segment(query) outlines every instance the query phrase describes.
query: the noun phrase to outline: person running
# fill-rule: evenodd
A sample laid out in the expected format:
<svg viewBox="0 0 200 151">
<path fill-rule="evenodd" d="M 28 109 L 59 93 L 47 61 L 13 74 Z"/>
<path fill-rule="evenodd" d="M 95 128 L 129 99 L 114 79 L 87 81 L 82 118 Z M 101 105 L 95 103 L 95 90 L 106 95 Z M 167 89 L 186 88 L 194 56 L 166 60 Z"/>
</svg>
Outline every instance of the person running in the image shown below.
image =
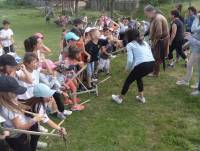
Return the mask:
<svg viewBox="0 0 200 151">
<path fill-rule="evenodd" d="M 133 29 L 126 31 L 126 36 L 129 43 L 128 43 L 126 47 L 127 49 L 127 62 L 126 71 L 130 73 L 126 80 L 124 84 L 120 95 L 112 95 L 112 98 L 116 103 L 121 104 L 123 101 L 124 96 L 125 96 L 128 91 L 131 84 L 135 81 L 137 81 L 137 84 L 139 95 L 135 98 L 143 103 L 145 103 L 144 92 L 143 94 L 144 89 L 143 82 L 142 78 L 144 77 L 153 71 L 154 63 L 155 63 L 154 60 L 153 55 L 150 48 L 149 44 L 142 39 L 141 39 L 139 31 L 134 29 Z"/>
</svg>

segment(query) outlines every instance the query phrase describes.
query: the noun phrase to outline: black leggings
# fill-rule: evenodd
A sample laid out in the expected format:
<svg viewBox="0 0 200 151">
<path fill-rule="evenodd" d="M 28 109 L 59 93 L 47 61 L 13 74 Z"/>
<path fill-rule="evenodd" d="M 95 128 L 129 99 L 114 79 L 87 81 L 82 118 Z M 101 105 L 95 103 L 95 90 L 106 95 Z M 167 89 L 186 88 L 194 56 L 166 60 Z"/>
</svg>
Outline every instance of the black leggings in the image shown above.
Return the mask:
<svg viewBox="0 0 200 151">
<path fill-rule="evenodd" d="M 15 151 L 36 151 L 37 147 L 37 144 L 39 137 L 40 136 L 32 135 L 31 136 L 30 142 L 27 135 L 25 134 L 23 134 L 18 137 L 16 138 L 6 138 L 6 141 L 10 147 L 11 148 Z M 29 129 L 32 131 L 38 131 L 38 124 L 36 124 L 34 125 Z"/>
<path fill-rule="evenodd" d="M 55 92 L 53 96 L 53 97 L 55 100 L 59 111 L 62 112 L 64 111 L 64 105 L 61 98 L 61 94 L 56 92 Z"/>
<path fill-rule="evenodd" d="M 169 49 L 168 59 L 170 60 L 173 59 L 173 52 L 175 49 L 178 55 L 179 55 L 184 59 L 186 59 L 187 58 L 184 52 L 183 53 L 183 48 L 182 48 L 184 41 L 173 41 L 173 42 Z"/>
<path fill-rule="evenodd" d="M 128 91 L 129 88 L 133 81 L 134 82 L 136 79 L 137 83 L 138 91 L 141 92 L 143 91 L 143 82 L 142 78 L 150 73 L 154 72 L 153 71 L 154 63 L 154 61 L 150 62 L 148 62 L 142 63 L 136 66 L 131 72 L 127 78 L 123 86 L 121 93 L 121 95 L 125 95 Z"/>
<path fill-rule="evenodd" d="M 15 46 L 11 45 L 8 47 L 3 47 L 3 49 L 5 53 L 6 54 L 11 52 L 15 52 L 14 47 Z"/>
</svg>

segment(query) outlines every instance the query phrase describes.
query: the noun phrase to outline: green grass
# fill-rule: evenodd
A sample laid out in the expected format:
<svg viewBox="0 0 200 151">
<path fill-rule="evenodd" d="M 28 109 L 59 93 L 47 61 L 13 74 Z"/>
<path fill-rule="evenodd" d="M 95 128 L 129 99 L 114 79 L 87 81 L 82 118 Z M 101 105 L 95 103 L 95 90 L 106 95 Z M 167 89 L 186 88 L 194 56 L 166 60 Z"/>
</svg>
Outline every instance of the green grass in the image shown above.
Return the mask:
<svg viewBox="0 0 200 151">
<path fill-rule="evenodd" d="M 121 105 L 117 105 L 111 101 L 111 93 L 119 93 L 122 85 L 127 75 L 123 72 L 126 60 L 126 56 L 122 54 L 112 61 L 112 78 L 99 86 L 100 97 L 88 96 L 82 96 L 82 99 L 93 98 L 91 102 L 86 105 L 86 110 L 79 112 L 74 112 L 73 115 L 66 120 L 63 126 L 67 129 L 68 133 L 68 150 L 73 151 L 200 151 L 200 135 L 199 131 L 200 127 L 200 101 L 199 97 L 193 97 L 189 96 L 191 89 L 184 87 L 179 87 L 175 85 L 176 80 L 181 78 L 185 74 L 185 70 L 180 63 L 173 69 L 162 72 L 160 77 L 158 79 L 150 78 L 145 78 L 144 81 L 145 85 L 146 104 L 141 104 L 135 101 L 136 87 L 135 83 L 131 86 L 130 90 L 125 99 L 125 102 Z M 49 56 L 56 61 L 59 49 L 58 45 L 60 37 L 61 29 L 52 23 L 50 25 L 46 25 L 43 18 L 39 16 L 39 11 L 30 8 L 26 9 L 5 9 L 1 8 L 0 11 L 1 16 L 0 19 L 7 18 L 12 22 L 11 26 L 15 33 L 15 39 L 18 53 L 22 55 L 24 51 L 23 44 L 24 39 L 36 32 L 43 32 L 45 35 L 45 42 L 54 52 Z M 63 142 L 59 139 L 48 139 L 49 147 L 44 151 L 62 151 L 66 150 Z M 105 76 L 101 75 L 101 79 L 105 78 Z M 197 77 L 196 71 L 194 77 Z M 59 122 L 56 118 L 55 122 Z M 165 6 L 169 8 L 172 6 Z"/>
</svg>

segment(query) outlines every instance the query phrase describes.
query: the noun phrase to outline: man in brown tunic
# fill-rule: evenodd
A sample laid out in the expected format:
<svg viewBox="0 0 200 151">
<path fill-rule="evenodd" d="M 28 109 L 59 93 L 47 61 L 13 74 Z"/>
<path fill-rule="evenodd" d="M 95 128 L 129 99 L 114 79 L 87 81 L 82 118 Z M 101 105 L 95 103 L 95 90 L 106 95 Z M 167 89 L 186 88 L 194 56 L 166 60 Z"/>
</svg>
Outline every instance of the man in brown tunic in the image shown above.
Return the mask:
<svg viewBox="0 0 200 151">
<path fill-rule="evenodd" d="M 145 15 L 150 19 L 151 23 L 150 27 L 150 31 L 149 31 L 152 49 L 156 63 L 155 61 L 154 73 L 153 71 L 153 76 L 159 76 L 160 68 L 160 64 L 163 63 L 164 70 L 165 68 L 165 61 L 164 61 L 168 54 L 169 46 L 169 37 L 170 39 L 169 33 L 169 29 L 167 19 L 156 10 L 157 9 L 150 5 L 147 5 L 144 9 Z"/>
</svg>

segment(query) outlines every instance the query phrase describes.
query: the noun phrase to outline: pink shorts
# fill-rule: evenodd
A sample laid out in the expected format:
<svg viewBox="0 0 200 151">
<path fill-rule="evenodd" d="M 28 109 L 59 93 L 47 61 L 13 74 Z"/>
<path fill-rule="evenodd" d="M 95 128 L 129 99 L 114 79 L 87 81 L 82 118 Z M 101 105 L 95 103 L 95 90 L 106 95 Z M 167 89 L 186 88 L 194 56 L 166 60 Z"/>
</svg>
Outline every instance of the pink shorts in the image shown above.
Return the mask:
<svg viewBox="0 0 200 151">
<path fill-rule="evenodd" d="M 68 80 L 66 83 L 66 84 L 70 89 L 71 90 L 73 91 L 71 92 L 77 92 L 77 90 L 76 86 L 73 81 L 74 80 Z"/>
</svg>

